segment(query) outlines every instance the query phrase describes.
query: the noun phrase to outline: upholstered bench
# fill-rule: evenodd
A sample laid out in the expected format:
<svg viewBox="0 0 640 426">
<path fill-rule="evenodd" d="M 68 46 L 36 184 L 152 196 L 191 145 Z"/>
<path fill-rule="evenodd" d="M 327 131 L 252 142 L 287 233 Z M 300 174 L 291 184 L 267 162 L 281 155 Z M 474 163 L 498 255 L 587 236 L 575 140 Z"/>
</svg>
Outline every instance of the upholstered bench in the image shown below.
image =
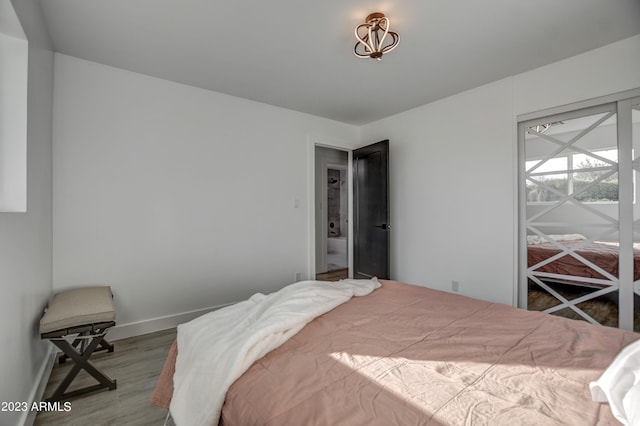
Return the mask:
<svg viewBox="0 0 640 426">
<path fill-rule="evenodd" d="M 53 394 L 47 401 L 53 402 L 68 399 L 83 394 L 106 388 L 110 390 L 116 389 L 116 381 L 110 378 L 88 360 L 94 351 L 101 350 L 113 352 L 114 346 L 105 340 L 107 329 L 115 325 L 115 309 L 111 290 L 108 286 L 71 289 L 57 294 L 55 294 L 40 322 L 40 330 L 41 338 L 50 340 L 64 352 L 59 359 L 60 364 L 71 358 L 75 364 Z M 100 383 L 69 392 L 64 393 L 76 376 L 83 369 Z"/>
</svg>

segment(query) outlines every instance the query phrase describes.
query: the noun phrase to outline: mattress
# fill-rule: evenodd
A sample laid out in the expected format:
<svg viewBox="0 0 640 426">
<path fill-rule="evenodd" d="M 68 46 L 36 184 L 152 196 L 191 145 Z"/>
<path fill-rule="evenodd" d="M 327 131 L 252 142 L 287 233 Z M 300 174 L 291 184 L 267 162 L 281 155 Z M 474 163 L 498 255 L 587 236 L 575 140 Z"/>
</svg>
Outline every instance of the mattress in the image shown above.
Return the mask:
<svg viewBox="0 0 640 426">
<path fill-rule="evenodd" d="M 614 243 L 595 242 L 586 244 L 582 241 L 561 241 L 561 244 L 569 249 L 575 249 L 575 253 L 598 266 L 613 276 L 618 278 L 619 260 L 619 247 Z M 608 279 L 597 271 L 571 255 L 566 254 L 559 258 L 535 269 L 535 272 L 544 272 L 581 278 Z M 562 252 L 552 243 L 547 242 L 527 246 L 528 267 L 530 268 L 543 261 Z M 640 279 L 640 250 L 634 248 L 634 281 Z M 575 279 L 567 279 L 567 281 L 580 281 Z"/>
<path fill-rule="evenodd" d="M 367 296 L 356 298 L 315 319 L 289 340 L 257 361 L 228 389 L 219 423 L 229 426 L 244 425 L 347 425 L 552 424 L 617 424 L 608 406 L 592 401 L 588 384 L 598 378 L 620 350 L 629 343 L 640 338 L 639 334 L 553 316 L 398 282 L 381 280 L 382 287 Z M 177 349 L 174 345 L 167 360 L 152 400 L 154 404 L 168 407 L 172 393 L 173 366 Z"/>
</svg>

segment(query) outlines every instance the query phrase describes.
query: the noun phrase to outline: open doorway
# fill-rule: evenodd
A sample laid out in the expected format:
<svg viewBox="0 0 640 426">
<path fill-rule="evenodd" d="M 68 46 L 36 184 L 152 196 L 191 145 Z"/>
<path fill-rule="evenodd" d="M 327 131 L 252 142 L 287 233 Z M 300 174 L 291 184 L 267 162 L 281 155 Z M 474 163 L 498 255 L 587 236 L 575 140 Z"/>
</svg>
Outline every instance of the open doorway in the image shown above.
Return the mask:
<svg viewBox="0 0 640 426">
<path fill-rule="evenodd" d="M 334 281 L 348 277 L 349 271 L 349 192 L 349 155 L 348 151 L 325 147 L 315 146 L 315 153 L 315 249 L 316 279 Z"/>
</svg>

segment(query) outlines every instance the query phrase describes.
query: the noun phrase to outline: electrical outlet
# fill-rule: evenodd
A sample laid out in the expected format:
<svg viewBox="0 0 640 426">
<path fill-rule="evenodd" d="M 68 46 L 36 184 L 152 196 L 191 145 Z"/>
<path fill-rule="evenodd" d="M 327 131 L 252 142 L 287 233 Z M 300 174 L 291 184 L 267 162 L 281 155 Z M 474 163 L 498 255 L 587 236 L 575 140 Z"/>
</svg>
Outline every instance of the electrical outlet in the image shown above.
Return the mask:
<svg viewBox="0 0 640 426">
<path fill-rule="evenodd" d="M 294 279 L 295 277 L 295 282 L 301 281 L 301 273 L 299 272 L 295 272 Z"/>
<path fill-rule="evenodd" d="M 452 291 L 457 292 L 459 292 L 459 282 L 454 280 L 454 281 L 451 282 L 451 285 Z"/>
</svg>

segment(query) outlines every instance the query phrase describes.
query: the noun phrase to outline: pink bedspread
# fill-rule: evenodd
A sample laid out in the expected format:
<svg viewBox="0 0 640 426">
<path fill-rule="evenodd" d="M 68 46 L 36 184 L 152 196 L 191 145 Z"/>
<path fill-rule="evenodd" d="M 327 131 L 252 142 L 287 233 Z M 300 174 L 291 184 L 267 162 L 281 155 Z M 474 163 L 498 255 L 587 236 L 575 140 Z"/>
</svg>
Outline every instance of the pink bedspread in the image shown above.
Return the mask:
<svg viewBox="0 0 640 426">
<path fill-rule="evenodd" d="M 391 281 L 382 281 L 383 286 L 370 295 L 355 299 L 314 320 L 290 340 L 255 363 L 229 389 L 222 413 L 222 423 L 228 426 L 245 425 L 347 425 L 552 424 L 616 424 L 608 406 L 591 401 L 588 384 L 597 378 L 623 346 L 639 338 L 638 334 L 523 310 Z M 168 406 L 172 391 L 171 376 L 175 353 L 173 349 L 158 383 L 153 401 L 157 405 Z"/>
<path fill-rule="evenodd" d="M 616 244 L 596 242 L 584 245 L 584 241 L 561 241 L 560 243 L 568 248 L 581 247 L 574 252 L 616 277 L 618 277 L 619 261 L 619 248 Z M 603 275 L 572 256 L 567 254 L 543 266 L 536 268 L 536 272 L 544 272 L 590 278 L 607 279 Z M 528 268 L 562 252 L 554 244 L 546 243 L 527 246 Z M 634 281 L 640 279 L 640 249 L 634 247 Z"/>
</svg>

